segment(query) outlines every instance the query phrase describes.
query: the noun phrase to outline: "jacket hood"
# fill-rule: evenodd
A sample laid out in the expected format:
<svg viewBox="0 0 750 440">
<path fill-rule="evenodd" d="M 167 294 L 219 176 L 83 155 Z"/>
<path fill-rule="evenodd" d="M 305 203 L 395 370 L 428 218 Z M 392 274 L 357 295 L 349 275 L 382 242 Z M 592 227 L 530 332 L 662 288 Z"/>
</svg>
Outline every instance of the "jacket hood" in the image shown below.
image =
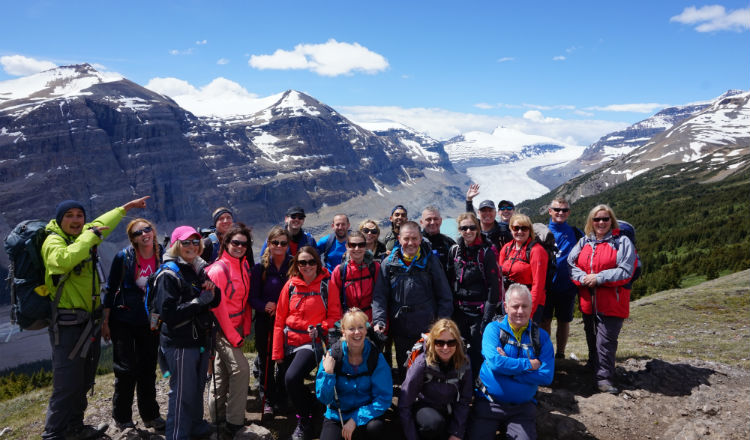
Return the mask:
<svg viewBox="0 0 750 440">
<path fill-rule="evenodd" d="M 77 237 L 66 234 L 58 224 L 56 220 L 54 218 L 46 225 L 45 229 L 58 235 L 64 238 L 68 242 L 72 241 Z M 85 231 L 87 228 L 88 223 L 84 225 L 82 231 Z"/>
<path fill-rule="evenodd" d="M 165 263 L 169 261 L 173 261 L 179 265 L 192 266 L 195 272 L 199 273 L 201 269 L 206 268 L 207 264 L 200 256 L 196 256 L 192 263 L 193 264 L 189 263 L 180 256 L 173 256 L 168 253 L 164 254 L 163 262 Z"/>
</svg>

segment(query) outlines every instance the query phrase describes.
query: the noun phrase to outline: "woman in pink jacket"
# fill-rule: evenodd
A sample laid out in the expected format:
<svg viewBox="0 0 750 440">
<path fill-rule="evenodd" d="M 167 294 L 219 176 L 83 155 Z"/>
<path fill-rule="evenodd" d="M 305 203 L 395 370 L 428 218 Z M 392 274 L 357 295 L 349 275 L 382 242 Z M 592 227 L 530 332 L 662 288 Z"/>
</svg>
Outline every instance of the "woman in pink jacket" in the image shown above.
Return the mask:
<svg viewBox="0 0 750 440">
<path fill-rule="evenodd" d="M 217 425 L 225 423 L 225 432 L 232 436 L 244 426 L 244 419 L 250 370 L 248 362 L 242 351 L 244 338 L 250 334 L 252 319 L 252 310 L 248 303 L 250 284 L 250 265 L 247 259 L 248 250 L 252 243 L 251 232 L 243 223 L 237 223 L 223 237 L 218 258 L 207 270 L 209 278 L 221 291 L 222 296 L 220 305 L 213 312 L 219 325 L 215 340 L 215 359 L 213 364 L 216 387 L 211 386 L 210 413 Z"/>
</svg>

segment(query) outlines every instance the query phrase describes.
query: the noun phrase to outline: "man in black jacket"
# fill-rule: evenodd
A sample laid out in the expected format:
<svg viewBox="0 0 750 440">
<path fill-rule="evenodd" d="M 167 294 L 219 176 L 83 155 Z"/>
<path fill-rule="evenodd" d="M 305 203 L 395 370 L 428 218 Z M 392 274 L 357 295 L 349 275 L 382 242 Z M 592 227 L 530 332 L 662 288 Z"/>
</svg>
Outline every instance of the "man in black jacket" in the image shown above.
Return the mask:
<svg viewBox="0 0 750 440">
<path fill-rule="evenodd" d="M 496 254 L 498 254 L 504 245 L 513 239 L 508 226 L 507 222 L 496 222 L 497 213 L 494 203 L 490 200 L 483 200 L 479 206 L 479 215 L 481 230 L 482 234 L 492 243 Z M 466 198 L 466 211 L 474 213 L 473 198 L 479 194 L 479 184 L 472 184 L 467 191 Z"/>
<path fill-rule="evenodd" d="M 442 218 L 438 207 L 431 205 L 424 208 L 421 215 L 420 224 L 422 228 L 423 237 L 429 244 L 433 252 L 439 259 L 442 267 L 447 277 L 448 254 L 451 247 L 457 243 L 452 238 L 440 233 L 440 228 L 442 224 Z"/>
</svg>

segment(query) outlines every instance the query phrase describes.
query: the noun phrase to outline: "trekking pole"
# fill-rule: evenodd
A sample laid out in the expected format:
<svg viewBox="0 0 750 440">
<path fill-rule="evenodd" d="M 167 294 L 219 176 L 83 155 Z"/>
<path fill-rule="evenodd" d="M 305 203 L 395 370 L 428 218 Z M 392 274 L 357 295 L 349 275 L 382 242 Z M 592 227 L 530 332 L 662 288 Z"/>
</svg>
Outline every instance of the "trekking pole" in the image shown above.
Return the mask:
<svg viewBox="0 0 750 440">
<path fill-rule="evenodd" d="M 344 424 L 341 410 L 337 393 L 336 384 L 336 379 L 334 379 L 334 398 L 337 404 L 337 408 L 341 424 L 343 429 Z M 320 337 L 324 349 L 324 353 L 328 352 L 327 346 L 324 341 L 323 337 Z M 322 325 L 318 323 L 317 327 L 319 335 L 322 331 Z"/>
<path fill-rule="evenodd" d="M 263 394 L 261 408 L 261 419 L 262 419 L 265 406 L 266 399 L 269 392 L 268 388 L 268 374 L 269 360 L 271 356 L 272 333 L 273 335 L 272 329 L 268 333 L 265 364 L 264 369 L 264 373 Z M 257 325 L 257 319 L 256 322 Z"/>
<path fill-rule="evenodd" d="M 216 347 L 214 342 L 212 350 L 212 356 L 209 358 L 211 367 L 211 375 L 213 384 L 214 398 L 214 413 L 216 429 L 217 439 L 220 439 L 220 432 L 218 414 L 217 394 L 216 377 L 216 369 L 214 363 L 216 356 Z"/>
</svg>

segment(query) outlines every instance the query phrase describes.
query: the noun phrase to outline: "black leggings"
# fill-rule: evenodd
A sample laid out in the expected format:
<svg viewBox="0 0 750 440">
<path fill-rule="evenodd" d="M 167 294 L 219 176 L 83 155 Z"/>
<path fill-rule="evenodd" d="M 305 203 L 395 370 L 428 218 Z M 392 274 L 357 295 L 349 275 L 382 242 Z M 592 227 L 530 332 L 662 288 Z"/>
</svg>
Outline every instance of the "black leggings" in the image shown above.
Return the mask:
<svg viewBox="0 0 750 440">
<path fill-rule="evenodd" d="M 287 392 L 297 414 L 301 416 L 309 416 L 313 408 L 314 398 L 308 387 L 304 384 L 304 380 L 312 369 L 317 367 L 316 361 L 321 361 L 311 349 L 301 349 L 289 356 L 285 357 L 284 361 L 286 372 L 284 377 Z"/>
<path fill-rule="evenodd" d="M 447 439 L 449 436 L 447 431 L 448 419 L 445 414 L 429 406 L 421 406 L 414 410 L 414 417 L 420 440 L 434 440 Z"/>
<path fill-rule="evenodd" d="M 379 440 L 385 437 L 385 422 L 380 418 L 374 418 L 365 425 L 357 426 L 352 435 L 352 440 Z M 339 420 L 335 420 L 324 418 L 320 440 L 342 440 L 342 425 Z"/>
</svg>

